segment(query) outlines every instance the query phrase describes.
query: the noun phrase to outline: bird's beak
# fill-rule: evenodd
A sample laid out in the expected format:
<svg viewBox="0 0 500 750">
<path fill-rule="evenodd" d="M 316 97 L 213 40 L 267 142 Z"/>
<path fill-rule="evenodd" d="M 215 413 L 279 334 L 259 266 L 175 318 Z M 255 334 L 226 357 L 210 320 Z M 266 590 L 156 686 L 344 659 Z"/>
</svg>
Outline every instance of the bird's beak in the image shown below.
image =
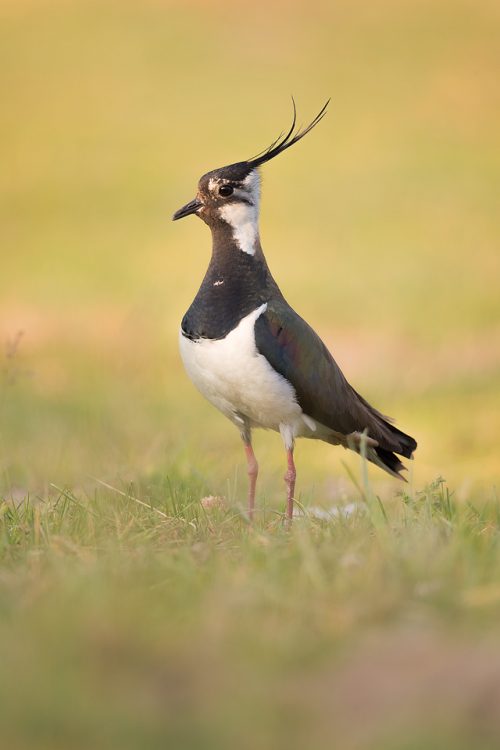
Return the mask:
<svg viewBox="0 0 500 750">
<path fill-rule="evenodd" d="M 173 214 L 172 220 L 175 221 L 182 218 L 195 213 L 202 207 L 203 203 L 199 200 L 195 198 L 188 203 Z"/>
</svg>

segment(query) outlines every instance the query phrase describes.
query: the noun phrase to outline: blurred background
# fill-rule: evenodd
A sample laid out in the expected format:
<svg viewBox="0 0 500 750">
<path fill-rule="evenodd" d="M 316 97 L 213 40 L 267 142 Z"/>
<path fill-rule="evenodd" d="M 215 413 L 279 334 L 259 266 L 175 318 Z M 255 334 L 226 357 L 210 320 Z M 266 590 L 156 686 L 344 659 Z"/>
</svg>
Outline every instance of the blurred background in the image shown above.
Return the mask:
<svg viewBox="0 0 500 750">
<path fill-rule="evenodd" d="M 499 241 L 500 149 L 500 5 L 492 0 L 339 0 L 332 2 L 0 0 L 0 499 L 0 691 L 1 742 L 14 750 L 83 750 L 89 747 L 299 750 L 324 747 L 346 750 L 491 750 L 499 748 L 500 652 L 500 510 L 496 489 L 500 475 L 500 254 Z M 320 333 L 354 387 L 419 441 L 406 497 L 395 497 L 402 486 L 374 467 L 369 476 L 384 505 L 357 502 L 360 459 L 339 449 L 305 440 L 297 445 L 298 494 L 305 507 L 350 503 L 327 522 L 299 518 L 288 535 L 273 510 L 283 508 L 284 457 L 279 435 L 257 432 L 254 445 L 261 464 L 257 525 L 248 530 L 238 509 L 247 494 L 244 456 L 237 431 L 197 393 L 183 371 L 177 349 L 178 326 L 200 283 L 209 260 L 210 232 L 195 218 L 172 224 L 171 214 L 194 196 L 200 174 L 263 150 L 291 121 L 291 93 L 297 102 L 300 123 L 308 123 L 331 96 L 329 114 L 305 140 L 264 168 L 261 235 L 268 262 L 287 299 Z M 209 509 L 199 499 L 210 495 L 228 498 Z"/>
<path fill-rule="evenodd" d="M 0 480 L 4 494 L 44 494 L 51 482 L 85 487 L 93 477 L 126 481 L 155 474 L 181 478 L 195 475 L 208 493 L 244 492 L 244 461 L 238 434 L 195 390 L 184 374 L 177 350 L 177 328 L 201 281 L 209 259 L 210 235 L 195 218 L 172 225 L 171 214 L 193 196 L 199 176 L 208 170 L 252 155 L 264 148 L 290 123 L 292 93 L 303 124 L 311 119 L 331 95 L 330 114 L 304 142 L 264 168 L 261 236 L 270 266 L 289 302 L 318 330 L 355 388 L 418 439 L 419 448 L 410 478 L 416 487 L 442 474 L 457 494 L 493 486 L 499 477 L 498 436 L 500 425 L 500 250 L 498 244 L 500 135 L 498 4 L 488 0 L 277 3 L 45 0 L 3 0 L 0 4 L 1 65 L 0 176 L 1 244 L 0 307 Z M 347 469 L 358 473 L 358 459 L 338 449 L 303 441 L 298 448 L 299 486 L 303 501 L 332 499 L 350 487 Z M 281 502 L 283 461 L 280 438 L 263 433 L 256 436 L 256 451 L 264 457 L 260 493 Z M 375 484 L 394 494 L 395 483 L 374 469 Z"/>
</svg>

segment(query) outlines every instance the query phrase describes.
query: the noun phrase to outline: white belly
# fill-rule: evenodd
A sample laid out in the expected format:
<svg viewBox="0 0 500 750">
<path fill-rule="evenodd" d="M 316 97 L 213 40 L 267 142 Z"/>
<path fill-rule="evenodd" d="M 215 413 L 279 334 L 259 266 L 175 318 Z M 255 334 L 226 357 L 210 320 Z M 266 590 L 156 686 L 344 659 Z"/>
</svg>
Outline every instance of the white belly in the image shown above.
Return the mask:
<svg viewBox="0 0 500 750">
<path fill-rule="evenodd" d="M 200 392 L 215 406 L 241 428 L 242 416 L 249 426 L 256 426 L 281 431 L 286 443 L 300 435 L 313 436 L 316 426 L 312 419 L 304 415 L 297 401 L 294 389 L 282 376 L 273 369 L 266 359 L 256 348 L 254 331 L 255 321 L 267 309 L 266 303 L 240 321 L 238 326 L 223 339 L 213 341 L 205 339 L 193 341 L 180 334 L 180 352 L 185 367 L 191 379 Z"/>
</svg>

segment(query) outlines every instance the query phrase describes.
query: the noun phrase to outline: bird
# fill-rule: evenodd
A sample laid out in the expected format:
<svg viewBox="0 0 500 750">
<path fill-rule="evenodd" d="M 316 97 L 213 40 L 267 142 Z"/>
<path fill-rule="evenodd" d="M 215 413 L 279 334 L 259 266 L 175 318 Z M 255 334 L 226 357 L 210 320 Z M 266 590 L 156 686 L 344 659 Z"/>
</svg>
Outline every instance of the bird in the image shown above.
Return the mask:
<svg viewBox="0 0 500 750">
<path fill-rule="evenodd" d="M 292 125 L 257 156 L 209 171 L 200 178 L 196 197 L 173 214 L 174 221 L 194 214 L 209 226 L 212 236 L 212 251 L 209 265 L 196 296 L 182 319 L 179 335 L 180 355 L 188 375 L 201 394 L 227 417 L 239 430 L 245 450 L 248 476 L 248 519 L 254 519 L 256 486 L 259 467 L 252 445 L 252 429 L 258 428 L 270 429 L 280 433 L 286 453 L 286 503 L 284 517 L 289 525 L 293 516 L 296 479 L 294 455 L 295 441 L 301 437 L 319 440 L 353 450 L 395 477 L 405 480 L 400 471 L 406 469 L 398 456 L 411 459 L 417 446 L 415 439 L 396 428 L 390 419 L 369 404 L 348 382 L 332 355 L 316 332 L 287 302 L 269 268 L 260 242 L 259 225 L 261 167 L 294 145 L 314 129 L 327 113 L 329 99 L 308 126 L 298 127 L 294 98 Z"/>
</svg>

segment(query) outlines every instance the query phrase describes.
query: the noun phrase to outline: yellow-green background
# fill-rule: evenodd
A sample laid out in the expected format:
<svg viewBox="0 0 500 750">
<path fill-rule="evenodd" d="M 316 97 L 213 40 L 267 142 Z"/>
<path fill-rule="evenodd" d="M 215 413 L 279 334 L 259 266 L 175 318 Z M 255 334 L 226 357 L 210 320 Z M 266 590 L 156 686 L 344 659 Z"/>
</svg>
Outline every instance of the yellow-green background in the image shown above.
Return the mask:
<svg viewBox="0 0 500 750">
<path fill-rule="evenodd" d="M 14 750 L 194 748 L 389 750 L 496 750 L 499 745 L 500 506 L 495 488 L 500 476 L 500 271 L 498 229 L 500 158 L 500 6 L 491 0 L 288 2 L 111 2 L 2 0 L 0 6 L 0 498 L 0 743 Z M 198 395 L 183 372 L 177 351 L 177 329 L 208 264 L 210 240 L 206 227 L 194 218 L 172 225 L 171 214 L 194 195 L 197 179 L 206 170 L 256 154 L 290 123 L 292 93 L 305 124 L 331 95 L 330 113 L 307 139 L 265 167 L 261 235 L 269 263 L 290 303 L 321 333 L 355 388 L 420 441 L 407 496 L 395 496 L 402 486 L 375 468 L 369 472 L 381 506 L 365 484 L 359 497 L 359 457 L 313 442 L 298 443 L 298 496 L 307 507 L 355 500 L 357 511 L 324 522 L 300 518 L 287 534 L 274 511 L 283 508 L 283 451 L 277 434 L 257 434 L 255 443 L 261 466 L 256 526 L 248 529 L 241 511 L 246 493 L 243 453 L 236 430 Z M 199 500 L 206 495 L 224 495 L 226 506 L 205 510 Z M 449 483 L 421 489 L 441 474 Z"/>
<path fill-rule="evenodd" d="M 2 344 L 24 331 L 13 366 L 22 372 L 1 395 L 2 483 L 39 492 L 50 481 L 82 483 L 88 474 L 132 476 L 154 470 L 200 471 L 209 490 L 220 493 L 243 457 L 237 433 L 196 393 L 184 375 L 177 352 L 177 327 L 199 284 L 209 259 L 210 239 L 207 229 L 195 219 L 172 225 L 171 213 L 193 195 L 198 177 L 207 170 L 255 154 L 290 122 L 292 92 L 304 123 L 332 96 L 329 114 L 313 134 L 287 154 L 265 166 L 261 234 L 268 261 L 289 301 L 323 336 L 354 386 L 420 441 L 413 476 L 417 484 L 441 474 L 458 489 L 477 483 L 489 486 L 499 478 L 498 435 L 500 427 L 499 163 L 498 8 L 494 2 L 357 2 L 317 3 L 33 2 L 4 2 L 1 6 L 1 94 L 0 149 L 1 219 L 0 332 Z M 339 449 L 301 443 L 298 453 L 300 488 L 319 497 L 335 495 L 335 477 L 346 476 L 340 460 L 358 466 Z M 281 450 L 278 436 L 260 436 L 255 446 L 265 457 L 261 488 L 274 494 L 281 489 Z"/>
</svg>

